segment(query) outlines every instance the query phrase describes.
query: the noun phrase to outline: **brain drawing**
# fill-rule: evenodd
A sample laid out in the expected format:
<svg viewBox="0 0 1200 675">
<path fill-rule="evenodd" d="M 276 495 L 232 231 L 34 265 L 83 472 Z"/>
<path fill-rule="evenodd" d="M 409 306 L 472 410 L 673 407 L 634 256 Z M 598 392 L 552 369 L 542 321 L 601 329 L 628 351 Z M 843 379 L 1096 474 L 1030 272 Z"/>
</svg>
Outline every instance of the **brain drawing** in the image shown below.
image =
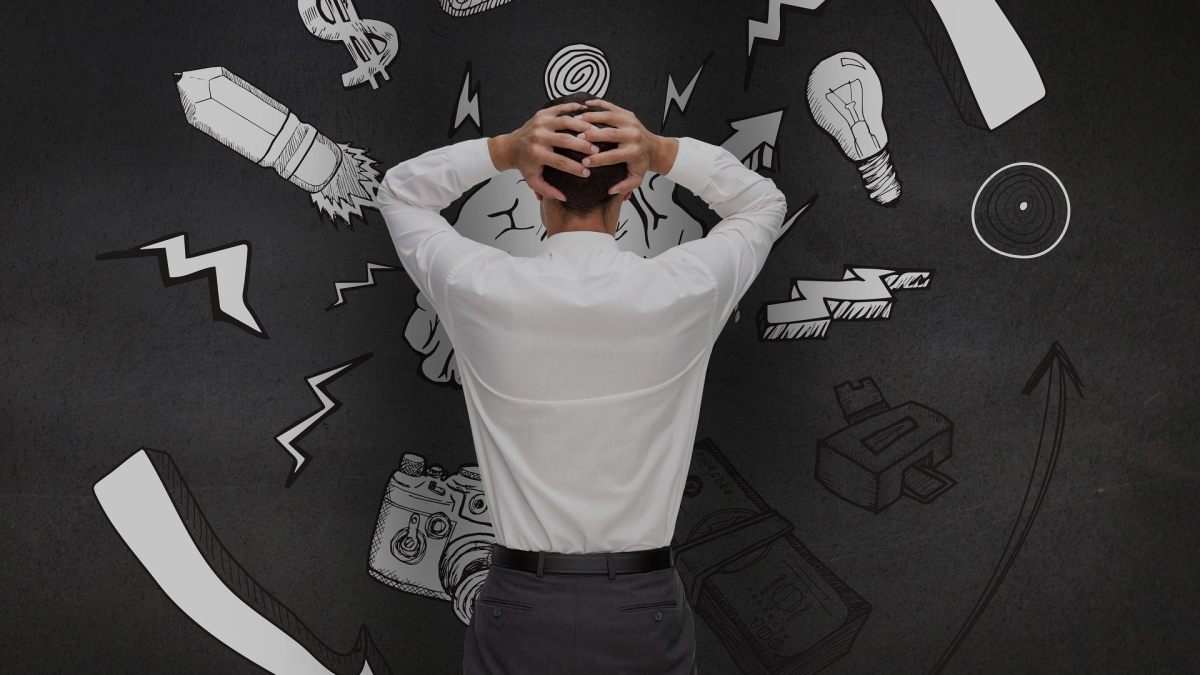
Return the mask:
<svg viewBox="0 0 1200 675">
<path fill-rule="evenodd" d="M 474 193 L 463 205 L 454 226 L 465 237 L 498 248 L 520 258 L 540 255 L 545 247 L 546 231 L 541 222 L 535 193 L 526 185 L 519 171 L 509 170 L 496 175 Z M 647 173 L 643 182 L 622 205 L 616 235 L 618 248 L 650 259 L 674 246 L 703 236 L 702 222 L 689 213 L 675 198 L 676 185 L 665 177 L 654 173 Z M 417 293 L 415 308 L 406 327 L 405 336 L 411 347 L 422 355 L 421 375 L 431 382 L 454 386 L 461 384 L 452 344 L 432 306 L 422 294 Z"/>
</svg>

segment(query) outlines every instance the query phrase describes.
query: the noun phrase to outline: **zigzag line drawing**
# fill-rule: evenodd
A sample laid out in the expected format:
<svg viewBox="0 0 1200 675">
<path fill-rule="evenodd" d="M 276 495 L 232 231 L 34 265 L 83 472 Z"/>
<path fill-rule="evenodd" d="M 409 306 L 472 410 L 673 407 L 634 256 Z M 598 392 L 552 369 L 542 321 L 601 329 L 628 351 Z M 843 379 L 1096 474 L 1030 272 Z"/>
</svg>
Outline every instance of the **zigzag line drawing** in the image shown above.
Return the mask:
<svg viewBox="0 0 1200 675">
<path fill-rule="evenodd" d="M 369 287 L 377 285 L 372 272 L 376 270 L 385 271 L 395 271 L 402 270 L 402 267 L 398 267 L 374 263 L 368 261 L 366 264 L 366 280 L 359 282 L 335 282 L 335 290 L 337 294 L 337 300 L 326 307 L 326 311 L 345 304 L 344 291 L 362 287 Z"/>
</svg>

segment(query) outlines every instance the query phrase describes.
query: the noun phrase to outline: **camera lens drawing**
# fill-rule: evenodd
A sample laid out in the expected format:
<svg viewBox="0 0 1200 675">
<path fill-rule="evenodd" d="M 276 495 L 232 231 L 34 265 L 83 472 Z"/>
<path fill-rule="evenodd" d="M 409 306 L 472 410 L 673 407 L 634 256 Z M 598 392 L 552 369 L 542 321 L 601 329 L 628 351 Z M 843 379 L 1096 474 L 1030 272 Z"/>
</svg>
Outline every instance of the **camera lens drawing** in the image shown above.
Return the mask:
<svg viewBox="0 0 1200 675">
<path fill-rule="evenodd" d="M 1019 162 L 1004 167 L 992 174 L 979 189 L 972 205 L 972 225 L 977 236 L 986 247 L 1003 256 L 1021 259 L 1035 258 L 1049 252 L 1061 241 L 1066 232 L 1070 219 L 1070 201 L 1064 186 L 1054 173 L 1039 164 Z"/>
<path fill-rule="evenodd" d="M 453 602 L 456 615 L 465 626 L 470 624 L 476 599 L 489 572 L 494 537 L 488 505 L 482 486 L 482 477 L 477 465 L 464 465 L 452 476 L 439 464 L 427 465 L 422 455 L 405 452 L 385 491 L 370 549 L 368 571 L 373 578 L 401 591 Z"/>
</svg>

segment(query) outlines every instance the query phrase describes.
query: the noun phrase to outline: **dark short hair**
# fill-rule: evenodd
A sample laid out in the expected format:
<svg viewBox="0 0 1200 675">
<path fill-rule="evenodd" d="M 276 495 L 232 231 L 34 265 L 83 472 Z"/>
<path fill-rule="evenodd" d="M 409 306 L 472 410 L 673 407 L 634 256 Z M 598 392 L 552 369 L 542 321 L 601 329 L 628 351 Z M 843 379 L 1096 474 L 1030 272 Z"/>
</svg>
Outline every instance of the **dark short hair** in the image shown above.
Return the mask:
<svg viewBox="0 0 1200 675">
<path fill-rule="evenodd" d="M 608 194 L 608 190 L 628 176 L 628 169 L 626 163 L 589 168 L 590 176 L 583 177 L 546 166 L 543 170 L 543 177 L 547 183 L 561 191 L 566 198 L 566 202 L 559 202 L 567 211 L 579 215 L 585 215 L 610 204 L 617 196 Z M 545 109 L 566 103 L 584 103 L 597 97 L 587 92 L 576 92 L 547 101 L 541 108 Z M 554 151 L 579 163 L 586 155 L 578 151 L 556 147 Z M 585 112 L 600 112 L 604 110 L 594 106 L 563 114 L 576 117 Z M 617 148 L 617 143 L 601 142 L 595 144 L 602 152 Z M 560 133 L 577 133 L 570 130 L 561 130 Z M 598 128 L 609 125 L 597 124 Z"/>
</svg>

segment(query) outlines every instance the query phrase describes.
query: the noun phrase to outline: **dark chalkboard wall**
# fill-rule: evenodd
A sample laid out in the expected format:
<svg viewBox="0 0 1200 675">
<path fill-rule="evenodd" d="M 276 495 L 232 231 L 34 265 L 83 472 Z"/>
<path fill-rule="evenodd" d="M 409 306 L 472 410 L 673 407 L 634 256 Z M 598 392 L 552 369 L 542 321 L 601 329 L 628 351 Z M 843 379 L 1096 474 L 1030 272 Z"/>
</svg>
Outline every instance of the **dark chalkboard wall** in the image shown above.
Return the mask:
<svg viewBox="0 0 1200 675">
<path fill-rule="evenodd" d="M 260 673 L 261 668 L 204 630 L 167 596 L 109 520 L 92 487 L 143 447 L 175 486 L 176 508 L 199 508 L 229 557 L 332 651 L 350 652 L 364 624 L 391 673 L 459 673 L 465 627 L 449 602 L 391 588 L 368 574 L 368 555 L 384 491 L 404 452 L 454 469 L 475 460 L 461 389 L 429 381 L 406 334 L 417 291 L 404 272 L 376 271 L 373 285 L 347 290 L 339 307 L 334 283 L 366 280 L 366 263 L 399 266 L 382 218 L 374 209 L 335 227 L 299 188 L 205 135 L 185 119 L 174 73 L 221 65 L 284 105 L 331 140 L 365 150 L 380 170 L 448 142 L 511 131 L 544 100 L 543 70 L 561 46 L 582 43 L 602 49 L 612 74 L 607 95 L 658 130 L 669 76 L 681 91 L 711 53 L 683 114 L 673 107 L 663 133 L 721 143 L 735 131 L 728 122 L 786 108 L 773 147 L 774 178 L 794 211 L 816 193 L 819 198 L 778 244 L 712 355 L 697 437 L 709 463 L 713 447 L 749 509 L 772 508 L 794 528 L 773 550 L 802 561 L 815 580 L 793 612 L 830 610 L 810 631 L 793 662 L 737 656 L 739 619 L 756 635 L 755 616 L 711 610 L 697 622 L 701 673 L 1193 673 L 1200 664 L 1197 390 L 1197 78 L 1193 31 L 1200 13 L 1193 4 L 999 0 L 1042 76 L 1046 96 L 992 131 L 965 123 L 921 27 L 901 0 L 829 0 L 819 14 L 784 9 L 781 41 L 760 41 L 747 79 L 747 21 L 766 19 L 769 2 L 565 2 L 517 0 L 469 16 L 453 17 L 436 2 L 355 1 L 359 16 L 394 26 L 401 47 L 378 84 L 344 88 L 340 76 L 355 66 L 344 45 L 309 34 L 294 2 L 18 3 L 4 11 L 0 215 L 0 671 L 7 673 Z M 868 58 L 883 84 L 889 151 L 904 192 L 890 209 L 869 200 L 857 170 L 810 116 L 804 88 L 816 62 L 846 49 Z M 1018 161 L 1052 170 L 1070 195 L 1070 225 L 1058 245 L 1039 258 L 1013 259 L 989 250 L 972 230 L 972 202 L 989 175 Z M 840 280 L 846 266 L 932 271 L 923 288 L 895 291 L 886 320 L 832 322 L 823 339 L 763 340 L 755 318 L 763 303 L 787 301 L 793 278 Z M 165 285 L 165 267 L 153 256 L 108 256 L 184 232 L 190 254 L 248 241 L 247 301 L 266 336 L 217 315 L 207 276 Z M 843 461 L 863 438 L 838 434 L 873 385 L 887 402 L 865 425 L 915 420 L 923 445 L 899 499 L 856 482 L 884 472 Z M 340 405 L 294 443 L 313 458 L 288 488 L 293 459 L 275 438 L 323 407 L 304 379 L 370 353 L 325 387 Z M 468 120 L 448 139 L 468 61 L 479 92 L 481 133 Z M 678 199 L 708 227 L 718 218 L 688 194 Z M 742 586 L 728 583 L 728 606 L 753 605 Z"/>
</svg>

